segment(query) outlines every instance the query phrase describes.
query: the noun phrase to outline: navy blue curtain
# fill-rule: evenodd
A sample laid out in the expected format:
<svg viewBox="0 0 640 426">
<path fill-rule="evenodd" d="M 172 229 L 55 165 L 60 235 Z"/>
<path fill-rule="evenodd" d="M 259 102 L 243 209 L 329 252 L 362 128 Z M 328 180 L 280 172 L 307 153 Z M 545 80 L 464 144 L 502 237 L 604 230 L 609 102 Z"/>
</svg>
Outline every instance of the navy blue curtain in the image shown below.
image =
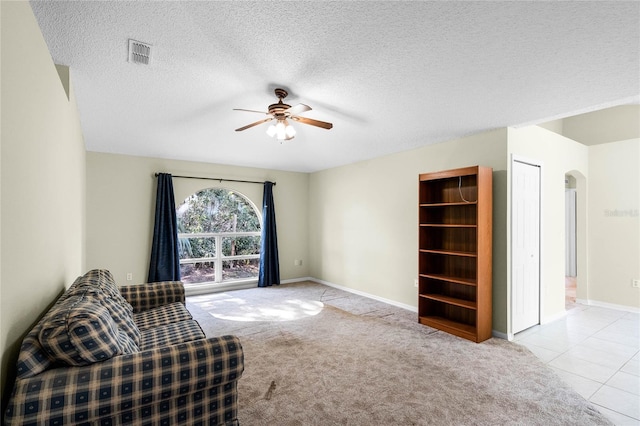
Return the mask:
<svg viewBox="0 0 640 426">
<path fill-rule="evenodd" d="M 151 255 L 148 278 L 148 282 L 171 281 L 180 281 L 180 271 L 178 245 L 176 212 L 173 187 L 171 174 L 161 173 L 157 177 L 157 191 L 156 200 L 155 221 Z"/>
<path fill-rule="evenodd" d="M 261 236 L 262 246 L 260 254 L 260 263 L 258 287 L 265 287 L 280 284 L 279 263 L 277 242 L 276 221 L 273 197 L 273 187 L 274 183 L 268 181 L 264 183 L 263 202 L 263 222 L 261 232 Z"/>
</svg>

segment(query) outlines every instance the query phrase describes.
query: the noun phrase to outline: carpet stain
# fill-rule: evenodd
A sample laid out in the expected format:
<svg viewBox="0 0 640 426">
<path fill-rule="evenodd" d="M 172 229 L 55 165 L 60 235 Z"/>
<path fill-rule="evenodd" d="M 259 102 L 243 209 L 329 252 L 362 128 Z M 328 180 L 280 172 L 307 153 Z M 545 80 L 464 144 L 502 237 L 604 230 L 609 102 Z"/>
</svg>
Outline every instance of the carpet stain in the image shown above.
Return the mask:
<svg viewBox="0 0 640 426">
<path fill-rule="evenodd" d="M 269 388 L 264 397 L 265 400 L 270 400 L 276 388 L 276 382 L 274 381 L 272 381 Z"/>
</svg>

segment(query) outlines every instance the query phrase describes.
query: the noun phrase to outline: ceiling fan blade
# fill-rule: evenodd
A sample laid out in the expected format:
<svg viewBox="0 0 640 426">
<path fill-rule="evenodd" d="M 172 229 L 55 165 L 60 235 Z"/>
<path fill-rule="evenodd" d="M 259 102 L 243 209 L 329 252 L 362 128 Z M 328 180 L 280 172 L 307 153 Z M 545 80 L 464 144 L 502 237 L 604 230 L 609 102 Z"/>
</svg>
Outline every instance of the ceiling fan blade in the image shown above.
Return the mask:
<svg viewBox="0 0 640 426">
<path fill-rule="evenodd" d="M 307 111 L 310 111 L 312 108 L 307 105 L 303 104 L 298 104 L 285 110 L 284 112 L 289 114 L 291 116 L 297 115 Z"/>
<path fill-rule="evenodd" d="M 307 124 L 326 129 L 331 129 L 334 125 L 331 123 L 321 121 L 303 117 L 295 116 L 294 118 L 292 115 L 291 119 L 302 123 Z"/>
<path fill-rule="evenodd" d="M 255 110 L 243 109 L 239 109 L 235 108 L 232 110 L 237 111 L 239 111 L 252 112 L 264 114 L 269 114 L 269 112 L 259 111 Z"/>
<path fill-rule="evenodd" d="M 274 119 L 273 117 L 269 117 L 271 118 L 264 119 L 250 124 L 240 128 L 239 128 L 234 131 L 242 131 L 260 124 L 270 121 Z"/>
</svg>

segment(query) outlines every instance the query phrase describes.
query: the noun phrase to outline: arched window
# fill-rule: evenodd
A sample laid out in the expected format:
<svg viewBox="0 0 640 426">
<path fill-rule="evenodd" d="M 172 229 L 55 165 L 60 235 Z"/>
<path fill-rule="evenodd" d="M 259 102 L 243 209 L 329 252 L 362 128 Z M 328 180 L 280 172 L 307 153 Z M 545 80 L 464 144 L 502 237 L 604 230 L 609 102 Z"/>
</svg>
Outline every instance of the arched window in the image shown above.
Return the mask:
<svg viewBox="0 0 640 426">
<path fill-rule="evenodd" d="M 259 271 L 260 237 L 260 219 L 256 208 L 245 196 L 231 190 L 220 188 L 209 188 L 190 195 L 177 209 L 177 215 L 181 276 L 182 281 L 186 284 L 215 283 L 256 279 Z"/>
</svg>

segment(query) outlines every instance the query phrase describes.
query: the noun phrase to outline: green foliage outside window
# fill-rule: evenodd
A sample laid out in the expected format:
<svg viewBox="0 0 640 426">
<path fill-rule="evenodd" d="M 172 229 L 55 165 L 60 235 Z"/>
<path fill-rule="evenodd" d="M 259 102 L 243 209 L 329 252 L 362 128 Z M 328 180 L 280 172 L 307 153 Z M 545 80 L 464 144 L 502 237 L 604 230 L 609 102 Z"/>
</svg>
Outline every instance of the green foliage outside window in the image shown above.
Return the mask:
<svg viewBox="0 0 640 426">
<path fill-rule="evenodd" d="M 244 197 L 230 190 L 218 188 L 210 188 L 191 195 L 178 207 L 177 214 L 178 232 L 182 234 L 199 233 L 251 232 L 260 232 L 260 221 L 253 208 Z M 216 252 L 215 240 L 211 238 L 180 238 L 180 259 L 214 257 Z M 222 254 L 226 256 L 259 254 L 260 248 L 260 236 L 239 236 L 239 237 L 222 238 Z"/>
</svg>

